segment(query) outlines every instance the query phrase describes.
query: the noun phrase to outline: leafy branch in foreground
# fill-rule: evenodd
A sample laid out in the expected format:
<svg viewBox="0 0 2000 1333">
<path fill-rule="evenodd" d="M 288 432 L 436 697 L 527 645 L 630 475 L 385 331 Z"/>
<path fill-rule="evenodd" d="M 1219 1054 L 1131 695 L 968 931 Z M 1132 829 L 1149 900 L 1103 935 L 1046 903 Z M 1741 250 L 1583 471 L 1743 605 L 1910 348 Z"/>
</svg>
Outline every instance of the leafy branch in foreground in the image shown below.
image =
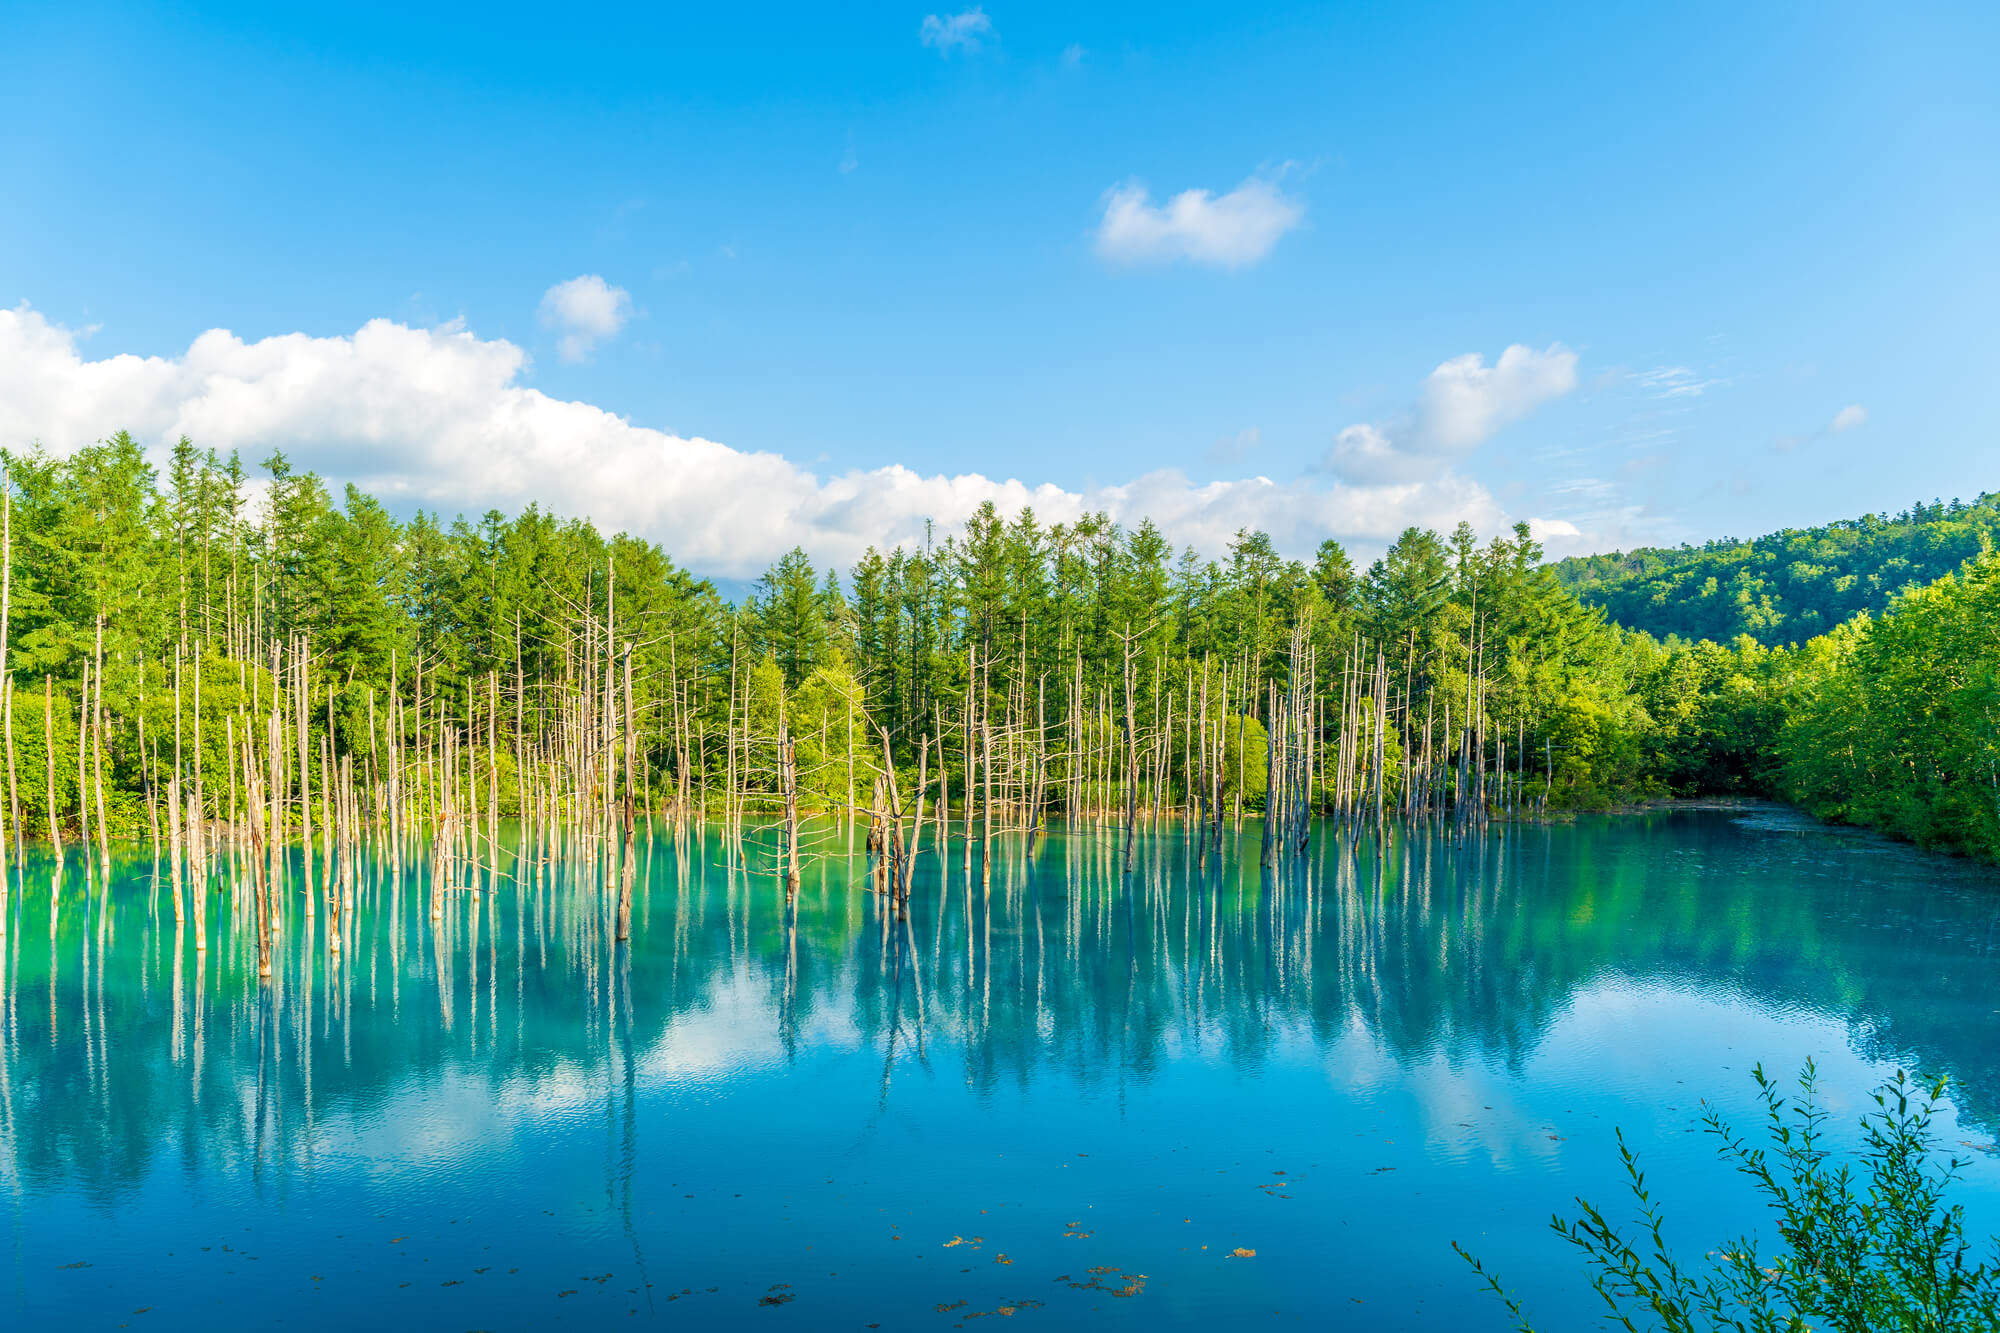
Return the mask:
<svg viewBox="0 0 2000 1333">
<path fill-rule="evenodd" d="M 1752 1236 L 1739 1237 L 1707 1255 L 1706 1270 L 1695 1274 L 1674 1257 L 1664 1236 L 1664 1216 L 1648 1187 L 1636 1156 L 1619 1133 L 1619 1150 L 1638 1215 L 1630 1234 L 1581 1197 L 1577 1219 L 1553 1218 L 1552 1230 L 1580 1250 L 1613 1327 L 1683 1333 L 1711 1330 L 1799 1333 L 1817 1328 L 1862 1333 L 1886 1330 L 1937 1333 L 2000 1329 L 2000 1258 L 1975 1264 L 1960 1205 L 1945 1202 L 1967 1162 L 1938 1154 L 1932 1124 L 1947 1089 L 1946 1079 L 1923 1084 L 1900 1070 L 1872 1094 L 1873 1109 L 1861 1118 L 1863 1145 L 1858 1163 L 1838 1161 L 1825 1139 L 1828 1114 L 1819 1102 L 1816 1067 L 1808 1060 L 1799 1078 L 1799 1097 L 1789 1102 L 1760 1066 L 1753 1074 L 1765 1107 L 1767 1146 L 1755 1146 L 1709 1109 L 1703 1117 L 1723 1156 L 1747 1176 L 1777 1219 L 1779 1248 L 1765 1256 Z M 1454 1242 L 1453 1247 L 1504 1304 L 1522 1333 L 1534 1328 L 1522 1304 L 1476 1257 Z"/>
</svg>

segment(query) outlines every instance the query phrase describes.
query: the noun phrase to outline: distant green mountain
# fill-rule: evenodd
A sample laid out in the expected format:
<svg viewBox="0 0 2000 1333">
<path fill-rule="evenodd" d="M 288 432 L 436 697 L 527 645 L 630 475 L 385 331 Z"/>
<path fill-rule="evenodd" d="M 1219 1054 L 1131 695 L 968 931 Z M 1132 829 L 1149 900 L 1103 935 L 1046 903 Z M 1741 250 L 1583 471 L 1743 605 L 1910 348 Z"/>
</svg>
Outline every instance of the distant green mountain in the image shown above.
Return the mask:
<svg viewBox="0 0 2000 1333">
<path fill-rule="evenodd" d="M 1698 547 L 1656 548 L 1569 558 L 1553 565 L 1559 580 L 1588 604 L 1599 606 L 1617 623 L 1664 638 L 1670 634 L 1727 642 L 1744 633 L 1767 645 L 1805 641 L 1865 610 L 1879 614 L 1900 592 L 1932 583 L 2000 540 L 2000 491 L 1969 501 L 1922 503 L 1898 515 L 1877 514 L 1806 529 L 1788 529 L 1752 540 L 1722 539 Z"/>
</svg>

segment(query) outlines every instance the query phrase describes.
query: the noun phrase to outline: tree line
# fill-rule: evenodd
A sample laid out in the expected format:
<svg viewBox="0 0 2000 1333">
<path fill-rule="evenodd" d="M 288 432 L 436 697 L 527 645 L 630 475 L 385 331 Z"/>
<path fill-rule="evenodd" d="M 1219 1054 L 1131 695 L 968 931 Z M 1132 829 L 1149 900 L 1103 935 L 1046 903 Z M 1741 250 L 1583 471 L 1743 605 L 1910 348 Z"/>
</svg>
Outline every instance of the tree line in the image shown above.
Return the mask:
<svg viewBox="0 0 2000 1333">
<path fill-rule="evenodd" d="M 1284 558 L 1266 534 L 1245 529 L 1214 559 L 1174 548 L 1156 526 L 1089 515 L 1066 525 L 984 507 L 958 530 L 864 557 L 843 574 L 790 551 L 737 603 L 677 565 L 660 545 L 541 511 L 403 519 L 352 485 L 339 495 L 274 452 L 257 469 L 180 440 L 160 469 L 123 433 L 61 458 L 33 450 L 6 456 L 5 711 L 12 839 L 97 830 L 159 838 L 161 793 L 197 792 L 199 818 L 222 818 L 252 715 L 284 696 L 300 774 L 379 793 L 393 786 L 387 758 L 446 741 L 480 761 L 439 765 L 490 814 L 521 811 L 534 797 L 537 745 L 604 750 L 593 779 L 627 803 L 724 818 L 783 801 L 839 815 L 928 800 L 942 830 L 949 812 L 1017 829 L 1057 815 L 1125 822 L 1172 812 L 1214 821 L 1261 813 L 1274 780 L 1292 809 L 1335 815 L 1520 814 L 1668 794 L 1771 791 L 1825 813 L 1986 856 L 2000 855 L 2000 789 L 1994 763 L 1993 558 L 1794 650 L 1623 629 L 1564 584 L 1525 525 L 1492 539 L 1411 528 L 1364 568 L 1330 539 L 1308 561 Z"/>
</svg>

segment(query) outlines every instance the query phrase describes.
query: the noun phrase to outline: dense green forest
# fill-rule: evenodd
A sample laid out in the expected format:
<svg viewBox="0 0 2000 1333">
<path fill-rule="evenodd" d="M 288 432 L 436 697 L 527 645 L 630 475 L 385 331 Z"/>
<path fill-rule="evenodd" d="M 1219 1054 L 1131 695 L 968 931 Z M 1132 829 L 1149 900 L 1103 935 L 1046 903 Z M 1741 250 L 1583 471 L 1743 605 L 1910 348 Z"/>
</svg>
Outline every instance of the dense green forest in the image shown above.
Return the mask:
<svg viewBox="0 0 2000 1333">
<path fill-rule="evenodd" d="M 924 547 L 869 553 L 847 572 L 817 568 L 801 550 L 777 560 L 742 603 L 730 603 L 655 544 L 542 512 L 402 520 L 352 486 L 339 496 L 274 453 L 257 474 L 182 440 L 163 472 L 123 433 L 68 456 L 9 455 L 5 637 L 9 818 L 15 840 L 96 828 L 160 837 L 156 804 L 185 777 L 206 817 L 220 818 L 251 763 L 258 710 L 295 714 L 298 732 L 299 819 L 344 763 L 384 788 L 386 756 L 443 742 L 486 751 L 491 805 L 512 810 L 528 799 L 536 744 L 626 746 L 625 793 L 701 811 L 776 797 L 787 765 L 808 808 L 866 808 L 885 750 L 906 793 L 927 773 L 941 798 L 984 782 L 984 803 L 1023 821 L 1132 804 L 1240 816 L 1264 801 L 1267 727 L 1281 701 L 1307 724 L 1306 792 L 1315 811 L 1426 813 L 1450 801 L 1513 813 L 1671 794 L 1766 792 L 1929 844 L 2000 859 L 1999 563 L 1976 541 L 1993 499 L 1925 517 L 1825 529 L 1883 580 L 1896 541 L 1906 568 L 1948 577 L 1797 649 L 1651 635 L 1621 627 L 1570 589 L 1524 526 L 1501 538 L 1411 529 L 1363 569 L 1331 540 L 1309 562 L 1284 558 L 1265 534 L 1244 530 L 1216 560 L 1173 549 L 1156 527 L 1090 516 L 1066 525 L 986 510 Z"/>
<path fill-rule="evenodd" d="M 1698 547 L 1650 548 L 1564 559 L 1553 566 L 1560 581 L 1590 605 L 1602 607 L 1615 623 L 1662 637 L 1674 634 L 1726 643 L 1745 634 L 1764 644 L 1802 643 L 1864 612 L 1879 615 L 1903 592 L 1930 584 L 1991 547 L 2000 532 L 2000 492 L 1968 502 L 1919 504 L 1898 515 L 1874 514 L 1806 529 L 1788 529 L 1749 541 L 1722 539 Z"/>
</svg>

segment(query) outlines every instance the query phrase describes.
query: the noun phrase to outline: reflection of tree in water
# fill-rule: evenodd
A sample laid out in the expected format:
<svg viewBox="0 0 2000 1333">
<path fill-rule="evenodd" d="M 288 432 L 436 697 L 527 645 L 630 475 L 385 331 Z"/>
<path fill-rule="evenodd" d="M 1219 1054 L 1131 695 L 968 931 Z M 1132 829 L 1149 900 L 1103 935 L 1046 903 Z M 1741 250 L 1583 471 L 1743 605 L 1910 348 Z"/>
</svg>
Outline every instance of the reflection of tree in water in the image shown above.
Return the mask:
<svg viewBox="0 0 2000 1333">
<path fill-rule="evenodd" d="M 1327 1048 L 1359 1030 L 1397 1061 L 1496 1061 L 1517 1072 L 1580 990 L 1621 980 L 1726 989 L 1755 1003 L 1844 1017 L 1861 1052 L 1951 1073 L 1972 1116 L 1991 1124 L 2000 1105 L 2000 1058 L 1986 994 L 2000 911 L 1992 882 L 1915 856 L 1806 838 L 1746 834 L 1720 815 L 1665 814 L 1549 828 L 1504 828 L 1462 844 L 1445 835 L 1317 842 L 1310 859 L 1275 874 L 1240 856 L 1198 867 L 1175 829 L 1150 840 L 1128 876 L 1115 843 L 1083 835 L 1004 845 L 990 882 L 966 887 L 955 859 L 925 856 L 906 923 L 881 910 L 859 854 L 815 861 L 790 903 L 772 876 L 725 866 L 719 839 L 642 849 L 631 950 L 613 944 L 615 878 L 600 864 L 551 869 L 477 897 L 461 891 L 434 928 L 413 872 L 362 891 L 340 967 L 326 960 L 325 921 L 289 914 L 275 984 L 259 987 L 250 930 L 223 926 L 199 956 L 150 887 L 150 864 L 125 866 L 109 899 L 71 867 L 51 935 L 47 860 L 17 897 L 7 939 L 1 1110 L 12 1172 L 28 1187 L 77 1183 L 107 1206 L 174 1158 L 190 1177 L 221 1168 L 276 1182 L 312 1169 L 314 1146 L 336 1125 L 398 1141 L 392 1119 L 432 1097 L 565 1097 L 603 1102 L 631 1134 L 638 1068 L 657 1054 L 668 1072 L 691 1033 L 726 1037 L 723 1056 L 794 1059 L 834 1033 L 884 1054 L 884 1098 L 903 1057 L 946 1066 L 987 1098 L 1053 1075 L 1090 1087 L 1153 1078 L 1170 1060 L 1203 1057 L 1252 1073 L 1286 1045 Z"/>
</svg>

